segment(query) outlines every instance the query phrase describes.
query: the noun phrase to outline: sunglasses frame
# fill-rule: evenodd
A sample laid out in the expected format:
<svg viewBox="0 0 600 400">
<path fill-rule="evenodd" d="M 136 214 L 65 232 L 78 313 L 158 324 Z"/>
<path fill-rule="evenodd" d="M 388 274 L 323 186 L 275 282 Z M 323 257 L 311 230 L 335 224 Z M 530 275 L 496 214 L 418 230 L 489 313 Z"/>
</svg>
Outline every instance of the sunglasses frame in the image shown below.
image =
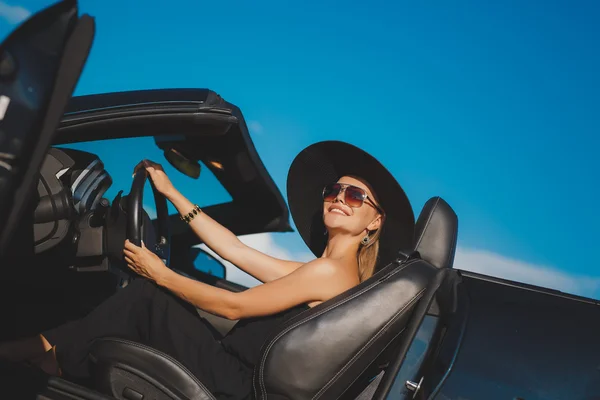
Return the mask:
<svg viewBox="0 0 600 400">
<path fill-rule="evenodd" d="M 349 206 L 355 208 L 360 208 L 368 199 L 368 204 L 375 208 L 382 216 L 385 215 L 383 209 L 374 202 L 372 198 L 370 198 L 364 189 L 354 185 L 335 182 L 325 185 L 322 191 L 322 197 L 325 202 L 325 191 L 328 186 L 335 185 L 339 185 L 340 187 L 339 192 L 335 195 L 334 199 L 338 197 L 341 192 L 345 193 L 344 194 L 344 201 L 348 204 L 346 197 L 348 196 L 346 189 L 350 187 L 359 191 L 362 195 L 362 202 L 360 206 L 355 207 Z"/>
</svg>

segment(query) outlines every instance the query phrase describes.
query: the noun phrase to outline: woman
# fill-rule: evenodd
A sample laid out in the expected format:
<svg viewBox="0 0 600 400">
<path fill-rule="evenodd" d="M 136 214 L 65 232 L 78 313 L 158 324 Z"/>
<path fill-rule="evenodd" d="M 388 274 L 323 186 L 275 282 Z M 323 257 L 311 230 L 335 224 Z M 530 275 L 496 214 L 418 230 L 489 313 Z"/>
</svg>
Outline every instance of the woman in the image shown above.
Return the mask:
<svg viewBox="0 0 600 400">
<path fill-rule="evenodd" d="M 216 397 L 243 398 L 250 394 L 253 369 L 265 337 L 283 321 L 340 294 L 372 276 L 380 254 L 380 264 L 392 261 L 394 249 L 411 246 L 414 223 L 412 209 L 402 189 L 390 173 L 374 158 L 358 148 L 342 142 L 327 141 L 312 145 L 302 151 L 293 162 L 288 175 L 288 201 L 297 229 L 309 247 L 318 258 L 307 263 L 275 259 L 243 244 L 235 235 L 212 219 L 175 189 L 159 164 L 145 161 L 138 166 L 146 169 L 156 188 L 172 202 L 184 220 L 205 244 L 218 254 L 264 283 L 240 293 L 234 293 L 186 278 L 172 271 L 152 252 L 127 241 L 124 247 L 124 258 L 129 268 L 146 279 L 138 279 L 109 298 L 84 318 L 44 332 L 37 336 L 0 346 L 0 356 L 17 361 L 29 360 L 51 374 L 62 374 L 72 379 L 86 379 L 88 375 L 87 360 L 88 348 L 95 338 L 113 336 L 144 343 L 179 359 Z M 214 336 L 208 323 L 196 314 L 195 307 L 232 320 L 241 320 L 228 335 L 220 340 Z"/>
</svg>

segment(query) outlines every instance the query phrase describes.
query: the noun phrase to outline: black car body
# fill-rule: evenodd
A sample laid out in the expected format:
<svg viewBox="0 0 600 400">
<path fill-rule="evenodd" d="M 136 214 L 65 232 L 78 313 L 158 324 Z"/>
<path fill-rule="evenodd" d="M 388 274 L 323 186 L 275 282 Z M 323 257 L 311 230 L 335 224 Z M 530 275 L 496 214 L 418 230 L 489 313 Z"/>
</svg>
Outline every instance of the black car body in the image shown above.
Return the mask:
<svg viewBox="0 0 600 400">
<path fill-rule="evenodd" d="M 2 45 L 2 94 L 12 101 L 1 123 L 0 216 L 4 222 L 0 236 L 0 250 L 3 288 L 1 298 L 2 340 L 28 335 L 83 315 L 127 282 L 127 274 L 119 265 L 118 244 L 126 236 L 128 203 L 135 188 L 126 188 L 112 199 L 99 198 L 91 212 L 80 214 L 72 210 L 75 191 L 64 201 L 70 205 L 60 218 L 38 220 L 43 198 L 61 192 L 40 184 L 50 147 L 61 150 L 79 142 L 150 136 L 157 147 L 167 152 L 174 151 L 190 161 L 203 163 L 231 195 L 231 201 L 206 207 L 204 211 L 238 235 L 291 231 L 287 206 L 254 148 L 241 111 L 209 89 L 174 89 L 116 93 L 70 98 L 93 38 L 94 24 L 88 16 L 78 17 L 75 2 L 65 1 L 33 17 Z M 317 396 L 284 387 L 281 398 L 438 399 L 470 399 L 583 400 L 600 399 L 600 301 L 452 268 L 458 221 L 450 206 L 437 197 L 427 203 L 417 224 L 419 240 L 413 249 L 400 249 L 398 260 L 370 283 L 318 312 L 326 313 L 369 291 L 385 293 L 387 302 L 364 297 L 366 303 L 376 300 L 382 309 L 400 307 L 390 299 L 404 299 L 393 286 L 384 287 L 401 273 L 407 276 L 395 283 L 409 292 L 419 286 L 423 288 L 357 350 L 336 348 L 336 353 L 350 352 L 351 359 L 360 358 L 362 365 L 348 363 L 334 375 L 352 374 L 340 389 L 334 380 L 320 388 Z M 224 276 L 205 273 L 194 266 L 199 241 L 176 215 L 160 215 L 153 219 L 144 213 L 144 240 L 170 244 L 162 255 L 171 267 L 191 277 L 235 292 L 247 289 Z M 2 398 L 77 399 L 110 399 L 130 396 L 105 387 L 85 387 L 60 378 L 49 378 L 36 371 L 10 364 L 1 366 Z M 357 321 L 376 320 L 383 310 L 364 310 L 355 302 L 351 319 L 330 322 L 332 332 L 352 325 L 359 336 Z M 268 386 L 253 393 L 254 398 L 266 398 L 282 379 L 271 369 L 276 381 L 257 380 Z M 310 369 L 296 379 L 297 387 L 317 380 Z M 231 322 L 212 317 L 211 322 L 223 334 L 231 327 Z M 43 53 L 38 45 L 42 39 L 52 38 L 55 52 Z M 17 89 L 28 84 L 39 95 L 31 100 Z M 322 341 L 328 343 L 321 353 L 337 347 L 334 333 Z M 199 392 L 195 396 L 171 393 L 172 398 L 212 398 Z M 109 184 L 111 171 L 97 170 L 103 184 Z M 42 70 L 34 62 L 45 53 L 47 58 Z M 44 236 L 54 241 L 35 240 L 47 227 L 52 226 Z M 325 360 L 312 366 L 318 376 Z M 379 342 L 376 353 L 366 344 Z"/>
</svg>

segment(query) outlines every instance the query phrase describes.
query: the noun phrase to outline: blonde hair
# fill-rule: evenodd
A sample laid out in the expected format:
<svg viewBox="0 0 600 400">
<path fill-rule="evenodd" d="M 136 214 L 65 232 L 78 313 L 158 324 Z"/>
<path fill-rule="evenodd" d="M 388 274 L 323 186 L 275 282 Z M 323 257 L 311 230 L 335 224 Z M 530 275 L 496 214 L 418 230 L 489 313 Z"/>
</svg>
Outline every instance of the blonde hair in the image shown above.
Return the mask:
<svg viewBox="0 0 600 400">
<path fill-rule="evenodd" d="M 361 282 L 371 277 L 374 273 L 377 261 L 379 250 L 379 238 L 385 219 L 385 214 L 379 214 L 381 221 L 379 228 L 371 235 L 369 235 L 369 240 L 366 245 L 361 242 L 359 245 L 359 249 L 357 255 L 359 278 Z M 355 175 L 345 175 L 363 182 L 370 189 L 377 204 L 380 208 L 380 203 L 375 192 L 369 183 L 362 177 Z"/>
<path fill-rule="evenodd" d="M 374 273 L 375 268 L 379 251 L 379 238 L 382 226 L 383 226 L 383 215 L 381 215 L 382 221 L 380 227 L 371 235 L 367 244 L 365 246 L 361 241 L 357 255 L 359 276 L 361 282 L 371 277 Z"/>
</svg>

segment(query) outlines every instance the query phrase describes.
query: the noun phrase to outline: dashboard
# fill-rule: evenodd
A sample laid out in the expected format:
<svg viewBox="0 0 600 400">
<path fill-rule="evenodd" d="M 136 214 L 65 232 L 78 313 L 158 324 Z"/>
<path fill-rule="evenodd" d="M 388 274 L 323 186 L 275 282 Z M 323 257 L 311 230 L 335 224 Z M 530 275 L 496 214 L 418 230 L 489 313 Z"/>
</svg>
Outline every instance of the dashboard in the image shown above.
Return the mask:
<svg viewBox="0 0 600 400">
<path fill-rule="evenodd" d="M 103 198 L 104 193 L 112 184 L 112 179 L 108 172 L 104 170 L 104 164 L 96 155 L 78 150 L 51 148 L 45 158 L 41 168 L 37 188 L 39 202 L 34 212 L 34 246 L 36 254 L 44 253 L 58 246 L 69 236 L 73 239 L 71 230 L 76 219 L 96 210 L 100 206 L 107 206 L 107 200 Z"/>
<path fill-rule="evenodd" d="M 122 250 L 126 235 L 127 213 L 127 201 L 121 189 L 112 201 L 104 197 L 113 182 L 101 159 L 95 154 L 79 150 L 63 148 L 50 148 L 41 167 L 37 188 L 38 202 L 34 212 L 33 243 L 35 256 L 47 263 L 62 268 L 67 267 L 78 272 L 91 271 L 108 271 L 119 274 L 127 272 L 123 262 Z M 152 221 L 144 210 L 143 215 L 143 241 L 151 245 L 157 241 Z"/>
</svg>

